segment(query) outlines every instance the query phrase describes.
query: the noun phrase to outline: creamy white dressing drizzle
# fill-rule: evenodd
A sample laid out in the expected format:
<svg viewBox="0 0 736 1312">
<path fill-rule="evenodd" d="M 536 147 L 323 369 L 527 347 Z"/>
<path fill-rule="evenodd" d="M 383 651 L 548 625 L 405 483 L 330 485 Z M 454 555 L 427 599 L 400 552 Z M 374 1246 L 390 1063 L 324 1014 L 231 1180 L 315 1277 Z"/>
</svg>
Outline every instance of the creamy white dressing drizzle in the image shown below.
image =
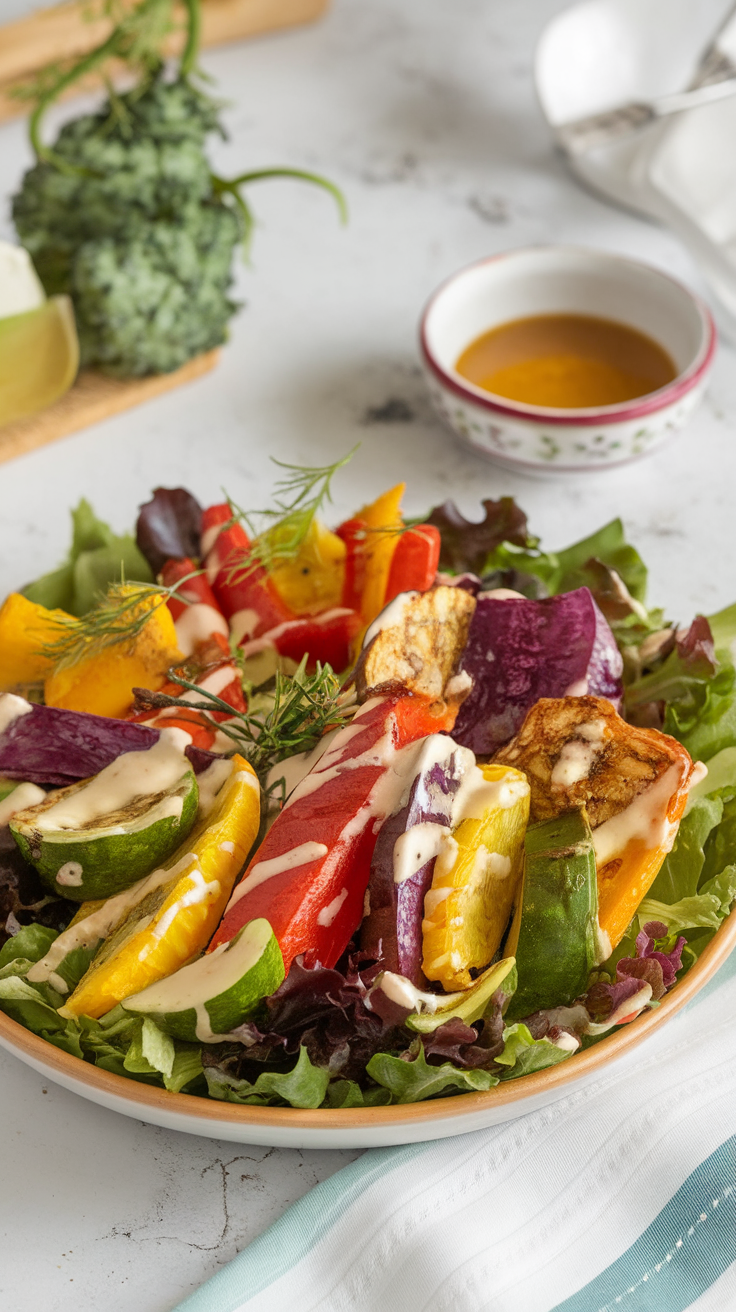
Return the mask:
<svg viewBox="0 0 736 1312">
<path fill-rule="evenodd" d="M 279 856 L 258 862 L 253 866 L 248 874 L 234 890 L 230 900 L 228 909 L 234 906 L 245 894 L 274 876 L 297 868 L 326 856 L 329 850 L 326 844 L 312 841 L 308 841 Z"/>
<path fill-rule="evenodd" d="M 452 824 L 455 829 L 464 819 L 481 819 L 486 811 L 492 809 L 509 809 L 529 794 L 530 788 L 527 780 L 510 772 L 499 779 L 490 781 L 485 778 L 480 768 L 473 764 L 472 768 L 466 771 L 454 800 L 452 815 Z"/>
<path fill-rule="evenodd" d="M 423 822 L 413 826 L 396 839 L 393 850 L 393 876 L 395 884 L 400 884 L 411 878 L 431 860 L 437 857 L 443 840 L 448 833 L 448 827 L 439 823 Z"/>
<path fill-rule="evenodd" d="M 199 644 L 208 640 L 212 634 L 217 633 L 229 638 L 229 628 L 227 620 L 217 609 L 205 603 L 193 603 L 186 608 L 175 622 L 175 627 L 178 647 L 184 657 L 191 656 Z"/>
<path fill-rule="evenodd" d="M 520 592 L 511 589 L 503 588 L 497 588 L 486 591 L 479 592 L 477 596 L 478 601 L 486 599 L 501 600 L 521 599 L 526 600 Z"/>
<path fill-rule="evenodd" d="M 199 800 L 198 818 L 206 818 L 213 809 L 220 792 L 232 773 L 233 766 L 229 760 L 215 760 L 209 767 L 198 776 Z"/>
<path fill-rule="evenodd" d="M 322 785 L 348 771 L 367 766 L 388 767 L 399 754 L 394 750 L 391 726 L 387 726 L 383 735 L 362 754 L 345 758 L 345 752 L 353 738 L 366 729 L 366 725 L 360 721 L 381 702 L 382 698 L 372 698 L 361 707 L 350 724 L 343 727 L 336 734 L 328 749 L 317 763 L 301 780 L 290 795 L 287 807 L 317 791 Z"/>
<path fill-rule="evenodd" d="M 418 591 L 408 591 L 397 595 L 379 614 L 366 631 L 363 642 L 363 648 L 367 647 L 379 633 L 386 629 L 396 627 L 402 624 L 405 608 L 421 595 Z"/>
<path fill-rule="evenodd" d="M 222 945 L 124 1001 L 124 1005 L 128 1010 L 154 1015 L 176 1014 L 194 1009 L 196 1016 L 196 1037 L 201 1042 L 217 1042 L 228 1036 L 213 1033 L 207 1003 L 235 986 L 259 961 L 271 936 L 270 925 L 260 919 L 250 925 L 243 936 Z"/>
<path fill-rule="evenodd" d="M 449 679 L 444 689 L 443 695 L 445 699 L 449 701 L 460 698 L 462 695 L 470 690 L 473 684 L 472 676 L 468 672 L 463 670 Z"/>
<path fill-rule="evenodd" d="M 611 954 L 613 949 L 610 937 L 608 933 L 602 929 L 596 920 L 594 928 L 595 945 L 595 955 L 594 964 L 599 965 L 608 960 Z"/>
<path fill-rule="evenodd" d="M 46 955 L 29 970 L 28 977 L 32 982 L 44 982 L 69 953 L 79 947 L 90 948 L 109 936 L 123 921 L 132 909 L 151 893 L 173 879 L 197 859 L 195 852 L 188 852 L 171 867 L 158 869 L 121 893 L 107 899 L 99 909 L 61 933 L 53 943 Z M 144 924 L 140 921 L 138 929 Z"/>
<path fill-rule="evenodd" d="M 317 923 L 321 926 L 326 927 L 330 927 L 333 923 L 348 894 L 347 888 L 343 888 L 340 892 L 331 902 L 321 909 L 317 917 Z"/>
<path fill-rule="evenodd" d="M 562 1031 L 555 1039 L 549 1040 L 554 1046 L 563 1051 L 574 1053 L 580 1046 L 580 1041 L 573 1035 L 566 1031 Z"/>
<path fill-rule="evenodd" d="M 235 612 L 229 619 L 230 635 L 235 642 L 239 642 L 244 638 L 249 638 L 259 623 L 260 618 L 257 612 L 250 608 L 245 608 Z"/>
<path fill-rule="evenodd" d="M 593 830 L 592 835 L 598 869 L 621 855 L 632 840 L 640 841 L 646 850 L 662 849 L 666 852 L 670 851 L 677 833 L 678 823 L 668 821 L 667 810 L 671 798 L 681 786 L 684 767 L 679 763 L 674 763 L 652 785 L 641 793 L 623 810 Z"/>
<path fill-rule="evenodd" d="M 553 788 L 567 788 L 588 777 L 596 758 L 611 736 L 604 719 L 598 718 L 577 726 L 574 737 L 570 738 L 563 746 L 557 761 L 552 771 L 550 781 Z"/>
<path fill-rule="evenodd" d="M 56 882 L 64 886 L 77 887 L 81 885 L 83 881 L 83 866 L 78 862 L 74 861 L 70 861 L 63 864 L 56 873 Z"/>
<path fill-rule="evenodd" d="M 43 801 L 46 796 L 45 790 L 32 783 L 26 782 L 18 784 L 12 791 L 0 804 L 0 827 L 6 826 L 16 812 L 32 807 Z"/>
<path fill-rule="evenodd" d="M 404 976 L 390 971 L 384 971 L 375 983 L 389 999 L 402 1008 L 406 1008 L 413 1012 L 419 1012 L 433 1014 L 437 1010 L 439 1005 L 448 1006 L 453 1004 L 455 1000 L 461 998 L 461 994 L 437 995 L 420 990 Z"/>
<path fill-rule="evenodd" d="M 286 759 L 271 768 L 267 777 L 267 783 L 269 788 L 279 780 L 284 779 L 284 797 L 288 800 L 297 786 L 331 748 L 337 735 L 345 730 L 334 729 L 323 736 L 310 752 L 300 753 Z"/>
<path fill-rule="evenodd" d="M 426 920 L 431 920 L 438 906 L 456 890 L 449 884 L 444 886 L 436 888 L 431 888 L 426 892 L 424 902 L 424 916 Z"/>
<path fill-rule="evenodd" d="M 219 850 L 224 852 L 230 855 L 233 855 L 235 851 L 235 844 L 230 841 L 225 841 L 219 845 Z"/>
<path fill-rule="evenodd" d="M 204 530 L 201 536 L 200 549 L 200 553 L 203 558 L 209 555 L 217 540 L 224 526 L 223 524 L 215 524 Z"/>
<path fill-rule="evenodd" d="M 250 771 L 243 770 L 239 770 L 234 777 L 235 782 L 245 783 L 256 792 L 260 792 L 260 786 L 256 775 Z"/>
<path fill-rule="evenodd" d="M 569 685 L 564 691 L 563 696 L 570 697 L 579 697 L 587 695 L 589 690 L 589 683 L 587 678 L 582 678 Z"/>
<path fill-rule="evenodd" d="M 182 894 L 164 913 L 156 925 L 153 935 L 155 939 L 160 941 L 165 935 L 178 915 L 186 907 L 214 901 L 218 898 L 221 892 L 221 885 L 218 879 L 207 881 L 199 868 L 195 867 L 190 874 L 191 885 Z M 138 957 L 142 960 L 154 949 L 155 944 L 149 944 Z"/>
<path fill-rule="evenodd" d="M 0 734 L 4 733 L 16 720 L 33 711 L 33 705 L 23 698 L 11 693 L 2 693 L 0 697 Z"/>
<path fill-rule="evenodd" d="M 235 667 L 230 662 L 218 667 L 203 679 L 198 682 L 197 688 L 217 696 L 237 678 Z M 202 700 L 200 691 L 193 689 L 189 689 L 182 696 L 181 700 L 195 703 Z M 171 708 L 176 714 L 177 708 Z"/>
<path fill-rule="evenodd" d="M 175 786 L 190 766 L 183 753 L 189 737 L 175 728 L 162 730 L 156 743 L 146 751 L 124 753 L 98 774 L 84 787 L 42 812 L 35 818 L 34 827 L 44 832 L 63 830 L 76 830 L 103 818 L 110 813 L 126 808 L 139 796 L 163 792 Z M 177 803 L 181 815 L 182 798 L 165 800 Z M 169 809 L 168 814 L 176 814 Z"/>
</svg>

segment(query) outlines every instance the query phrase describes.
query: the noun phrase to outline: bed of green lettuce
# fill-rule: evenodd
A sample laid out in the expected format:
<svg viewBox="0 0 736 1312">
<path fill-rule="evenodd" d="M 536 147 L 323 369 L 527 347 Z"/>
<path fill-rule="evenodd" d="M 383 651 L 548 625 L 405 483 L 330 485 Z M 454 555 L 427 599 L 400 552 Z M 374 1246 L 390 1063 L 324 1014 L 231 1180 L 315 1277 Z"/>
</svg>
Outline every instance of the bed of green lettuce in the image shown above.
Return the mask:
<svg viewBox="0 0 736 1312">
<path fill-rule="evenodd" d="M 655 702 L 666 706 L 662 728 L 680 740 L 693 757 L 709 764 L 708 778 L 694 790 L 676 841 L 621 945 L 601 970 L 613 978 L 617 961 L 634 955 L 635 937 L 644 922 L 664 922 L 670 935 L 686 937 L 682 973 L 692 965 L 724 921 L 736 897 L 736 721 L 736 604 L 708 618 L 716 659 L 703 648 L 684 655 L 677 647 L 649 669 L 636 657 L 647 637 L 663 628 L 662 612 L 646 608 L 647 570 L 637 551 L 626 542 L 621 521 L 615 520 L 590 537 L 558 553 L 543 552 L 526 531 L 524 517 L 512 540 L 494 542 L 491 530 L 484 547 L 486 578 L 502 577 L 530 595 L 549 595 L 588 585 L 607 616 L 624 654 L 627 703 L 637 708 Z M 370 1083 L 331 1077 L 329 1069 L 312 1063 L 304 1046 L 291 1070 L 263 1070 L 253 1083 L 202 1064 L 202 1046 L 171 1039 L 149 1018 L 132 1018 L 119 1006 L 100 1019 L 66 1019 L 58 1013 L 65 999 L 48 984 L 32 984 L 25 978 L 32 964 L 44 956 L 57 934 L 52 929 L 36 924 L 25 926 L 0 949 L 0 1008 L 14 1020 L 60 1049 L 114 1074 L 168 1089 L 247 1105 L 344 1108 L 399 1104 L 486 1089 L 566 1060 L 571 1055 L 545 1038 L 535 1040 L 523 1022 L 505 1027 L 503 1051 L 495 1057 L 496 1072 L 428 1062 L 419 1038 L 406 1054 L 376 1053 L 365 1066 Z M 100 542 L 85 507 L 79 507 L 79 539 L 53 602 L 60 605 L 62 585 L 83 592 L 87 581 L 73 575 L 106 569 L 108 543 Z M 80 950 L 67 956 L 60 971 L 71 990 L 87 969 L 90 954 Z M 451 569 L 462 572 L 462 532 L 454 539 Z M 472 566 L 478 571 L 478 525 L 474 525 Z M 506 500 L 488 505 L 502 508 L 508 523 Z M 99 552 L 99 559 L 85 560 L 86 551 Z"/>
</svg>

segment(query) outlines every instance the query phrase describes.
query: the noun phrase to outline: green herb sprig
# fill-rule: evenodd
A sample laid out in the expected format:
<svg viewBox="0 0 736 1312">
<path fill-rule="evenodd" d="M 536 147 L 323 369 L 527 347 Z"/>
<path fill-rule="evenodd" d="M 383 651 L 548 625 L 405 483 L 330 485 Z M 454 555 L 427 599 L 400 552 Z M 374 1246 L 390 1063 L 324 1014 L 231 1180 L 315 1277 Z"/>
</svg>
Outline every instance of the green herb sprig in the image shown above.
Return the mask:
<svg viewBox="0 0 736 1312">
<path fill-rule="evenodd" d="M 216 695 L 188 680 L 175 670 L 169 671 L 168 679 L 200 697 L 200 701 L 136 688 L 132 689 L 139 709 L 175 708 L 201 711 L 212 729 L 223 733 L 232 741 L 233 747 L 247 759 L 263 782 L 272 767 L 288 757 L 310 750 L 326 732 L 343 725 L 355 712 L 354 695 L 342 693 L 340 681 L 329 665 L 317 663 L 314 673 L 306 673 L 307 655 L 292 676 L 277 672 L 268 695 L 268 705 L 257 711 L 238 711 Z M 227 722 L 214 721 L 212 713 L 226 713 Z"/>
<path fill-rule="evenodd" d="M 49 622 L 59 635 L 42 646 L 40 653 L 52 660 L 56 671 L 72 666 L 81 660 L 96 656 L 108 648 L 124 644 L 131 646 L 157 609 L 175 596 L 186 605 L 191 604 L 179 592 L 183 585 L 201 571 L 193 571 L 170 587 L 154 584 L 127 583 L 124 579 L 110 586 L 95 608 L 80 618 L 58 614 Z M 153 597 L 156 601 L 153 606 L 146 605 Z"/>
<path fill-rule="evenodd" d="M 243 523 L 252 541 L 247 559 L 238 558 L 227 562 L 229 584 L 240 582 L 260 566 L 271 571 L 276 565 L 294 560 L 299 553 L 315 517 L 327 503 L 332 501 L 332 481 L 337 472 L 348 464 L 358 449 L 357 445 L 347 455 L 329 465 L 318 467 L 307 467 L 272 459 L 273 464 L 285 471 L 285 475 L 275 483 L 272 508 L 252 512 L 242 508 L 225 492 L 235 522 Z"/>
</svg>

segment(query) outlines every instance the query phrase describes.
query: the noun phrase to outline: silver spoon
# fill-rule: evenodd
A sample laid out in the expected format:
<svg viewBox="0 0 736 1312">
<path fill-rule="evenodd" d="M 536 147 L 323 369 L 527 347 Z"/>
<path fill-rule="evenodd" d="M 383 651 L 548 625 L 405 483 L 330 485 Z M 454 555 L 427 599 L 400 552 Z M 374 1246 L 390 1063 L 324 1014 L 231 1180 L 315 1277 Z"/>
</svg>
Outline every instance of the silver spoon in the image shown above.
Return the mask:
<svg viewBox="0 0 736 1312">
<path fill-rule="evenodd" d="M 555 135 L 560 145 L 570 154 L 579 154 L 612 141 L 619 137 L 640 129 L 661 118 L 736 94 L 736 62 L 728 48 L 736 49 L 736 8 L 735 4 L 702 56 L 689 90 L 661 97 L 650 102 L 634 102 L 558 125 L 555 129 Z"/>
</svg>

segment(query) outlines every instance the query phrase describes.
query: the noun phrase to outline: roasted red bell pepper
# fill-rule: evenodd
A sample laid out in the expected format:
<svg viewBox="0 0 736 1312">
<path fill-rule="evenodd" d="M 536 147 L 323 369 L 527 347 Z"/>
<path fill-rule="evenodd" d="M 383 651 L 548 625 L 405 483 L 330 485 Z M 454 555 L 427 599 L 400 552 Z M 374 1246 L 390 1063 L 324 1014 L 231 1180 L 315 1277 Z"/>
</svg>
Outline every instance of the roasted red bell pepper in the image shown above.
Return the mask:
<svg viewBox="0 0 736 1312">
<path fill-rule="evenodd" d="M 227 502 L 209 508 L 203 512 L 202 552 L 208 577 L 218 604 L 230 624 L 231 631 L 239 638 L 255 638 L 296 617 L 280 598 L 265 569 L 261 565 L 249 563 L 251 542 L 240 524 L 232 521 L 232 512 Z"/>
<path fill-rule="evenodd" d="M 439 563 L 441 540 L 439 529 L 429 524 L 421 524 L 404 531 L 399 538 L 392 558 L 384 602 L 385 606 L 403 591 L 425 591 L 430 588 L 435 579 Z"/>
<path fill-rule="evenodd" d="M 341 955 L 360 922 L 373 851 L 382 821 L 392 812 L 407 784 L 405 775 L 410 763 L 400 756 L 401 749 L 420 738 L 450 727 L 454 716 L 434 717 L 423 699 L 404 696 L 373 698 L 362 707 L 352 722 L 338 733 L 331 747 L 296 788 L 260 846 L 233 895 L 209 950 L 229 940 L 249 921 L 262 917 L 270 922 L 281 949 L 286 969 L 298 954 L 331 967 Z"/>
<path fill-rule="evenodd" d="M 232 660 L 228 640 L 219 633 L 213 633 L 209 639 L 198 644 L 193 661 L 181 669 L 182 676 L 205 690 L 213 693 L 236 711 L 244 711 L 246 707 L 239 672 Z M 217 735 L 201 711 L 182 708 L 146 711 L 127 717 L 138 722 L 143 722 L 157 728 L 175 727 L 184 729 L 192 738 L 194 745 L 208 750 L 213 748 Z M 159 691 L 170 696 L 183 697 L 191 701 L 200 700 L 196 692 L 188 691 L 170 679 Z M 214 710 L 208 714 L 216 721 L 221 722 L 229 718 L 227 712 Z"/>
<path fill-rule="evenodd" d="M 229 625 L 219 608 L 210 584 L 203 573 L 197 573 L 195 563 L 189 558 L 168 560 L 160 573 L 163 584 L 171 588 L 182 580 L 187 580 L 167 602 L 168 608 L 175 622 L 179 649 L 185 657 L 192 656 L 203 642 L 207 642 L 215 634 L 227 639 L 229 635 Z"/>
<path fill-rule="evenodd" d="M 189 558 L 167 560 L 161 571 L 161 581 L 165 587 L 172 588 L 184 578 L 187 582 L 177 589 L 177 594 L 171 597 L 167 603 L 175 621 L 192 605 L 207 605 L 221 615 L 217 602 L 209 582 L 204 573 L 198 572 L 194 561 Z"/>
<path fill-rule="evenodd" d="M 365 574 L 366 556 L 365 549 L 368 526 L 366 520 L 354 518 L 342 523 L 334 532 L 346 543 L 345 574 L 342 599 L 343 606 L 359 612 L 365 583 Z"/>
<path fill-rule="evenodd" d="M 358 611 L 345 608 L 338 608 L 312 616 L 300 618 L 283 624 L 256 639 L 241 643 L 244 655 L 249 658 L 268 648 L 274 648 L 280 655 L 299 662 L 304 654 L 308 653 L 307 669 L 313 671 L 317 661 L 330 665 L 337 673 L 346 670 L 350 663 L 351 643 L 363 623 Z"/>
</svg>

